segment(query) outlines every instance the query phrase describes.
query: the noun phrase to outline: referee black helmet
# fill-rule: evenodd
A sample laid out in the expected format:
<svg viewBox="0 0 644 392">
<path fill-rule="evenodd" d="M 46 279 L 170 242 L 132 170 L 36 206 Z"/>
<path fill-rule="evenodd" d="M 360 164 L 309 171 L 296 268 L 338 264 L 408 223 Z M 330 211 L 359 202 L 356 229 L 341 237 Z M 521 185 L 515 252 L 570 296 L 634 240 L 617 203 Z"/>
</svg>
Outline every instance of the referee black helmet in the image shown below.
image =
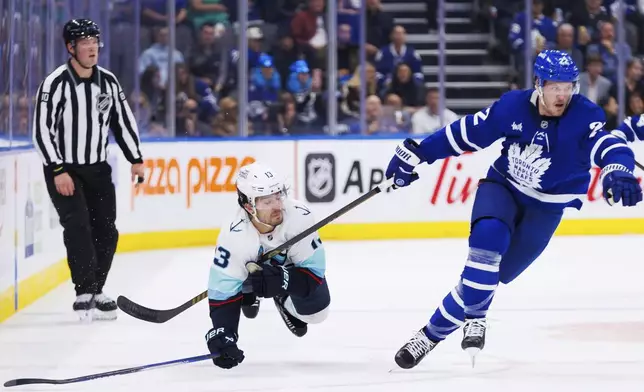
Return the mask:
<svg viewBox="0 0 644 392">
<path fill-rule="evenodd" d="M 97 24 L 91 20 L 87 19 L 71 19 L 63 26 L 63 38 L 66 45 L 70 43 L 75 52 L 68 52 L 78 61 L 76 49 L 77 42 L 80 40 L 90 38 L 96 38 L 100 50 L 103 45 L 100 39 L 101 32 Z"/>
</svg>

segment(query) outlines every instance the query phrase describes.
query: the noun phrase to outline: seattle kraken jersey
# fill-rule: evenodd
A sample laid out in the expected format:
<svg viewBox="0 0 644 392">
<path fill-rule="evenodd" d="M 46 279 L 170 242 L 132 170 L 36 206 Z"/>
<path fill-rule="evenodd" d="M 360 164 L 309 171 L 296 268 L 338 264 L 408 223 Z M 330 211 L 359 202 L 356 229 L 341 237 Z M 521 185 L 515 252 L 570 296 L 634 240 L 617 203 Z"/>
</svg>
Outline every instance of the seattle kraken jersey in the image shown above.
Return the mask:
<svg viewBox="0 0 644 392">
<path fill-rule="evenodd" d="M 604 111 L 579 93 L 573 96 L 562 117 L 544 117 L 538 113 L 538 93 L 534 90 L 517 90 L 506 93 L 490 107 L 473 115 L 467 115 L 426 138 L 421 144 L 421 152 L 430 164 L 434 160 L 476 151 L 486 148 L 499 139 L 503 139 L 501 156 L 495 161 L 488 172 L 487 179 L 510 184 L 518 199 L 525 203 L 557 208 L 573 207 L 579 209 L 583 206 L 581 199 L 586 193 L 589 185 L 591 164 L 604 168 L 607 164 L 621 164 L 631 171 L 635 168 L 633 151 L 619 138 L 603 130 L 605 119 Z"/>
<path fill-rule="evenodd" d="M 644 115 L 640 115 L 642 114 L 626 118 L 612 133 L 620 137 L 629 142 L 644 141 Z"/>
<path fill-rule="evenodd" d="M 211 300 L 224 301 L 241 294 L 243 283 L 249 275 L 245 265 L 250 262 L 256 262 L 262 254 L 277 247 L 315 224 L 315 220 L 310 210 L 305 204 L 293 199 L 287 199 L 284 203 L 283 222 L 270 233 L 261 235 L 253 225 L 245 210 L 240 207 L 233 219 L 222 227 L 216 245 L 210 270 L 208 289 L 208 296 Z M 324 278 L 326 266 L 324 247 L 315 231 L 314 233 L 290 247 L 288 251 L 274 258 L 286 266 L 295 266 L 306 269 L 319 278 Z"/>
</svg>

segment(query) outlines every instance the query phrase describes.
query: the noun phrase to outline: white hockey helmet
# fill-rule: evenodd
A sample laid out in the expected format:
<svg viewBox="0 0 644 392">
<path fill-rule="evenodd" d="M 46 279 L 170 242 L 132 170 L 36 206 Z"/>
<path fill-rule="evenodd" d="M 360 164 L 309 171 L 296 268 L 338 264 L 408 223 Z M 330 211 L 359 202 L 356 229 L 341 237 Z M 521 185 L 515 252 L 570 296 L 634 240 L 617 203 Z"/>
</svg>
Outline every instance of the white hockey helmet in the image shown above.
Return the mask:
<svg viewBox="0 0 644 392">
<path fill-rule="evenodd" d="M 250 204 L 254 210 L 256 199 L 263 196 L 267 196 L 281 192 L 286 196 L 286 188 L 283 178 L 269 166 L 256 162 L 240 167 L 236 181 L 236 185 L 238 194 L 238 202 L 243 208 L 245 204 Z"/>
</svg>

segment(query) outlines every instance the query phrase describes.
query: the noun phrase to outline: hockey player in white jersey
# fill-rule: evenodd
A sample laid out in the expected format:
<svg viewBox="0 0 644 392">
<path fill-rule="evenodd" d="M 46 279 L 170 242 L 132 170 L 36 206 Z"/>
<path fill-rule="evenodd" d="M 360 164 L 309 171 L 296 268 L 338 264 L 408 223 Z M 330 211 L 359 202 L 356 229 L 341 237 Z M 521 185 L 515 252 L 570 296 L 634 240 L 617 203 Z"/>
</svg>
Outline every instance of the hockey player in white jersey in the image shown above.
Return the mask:
<svg viewBox="0 0 644 392">
<path fill-rule="evenodd" d="M 299 338 L 307 333 L 307 324 L 320 323 L 326 319 L 330 300 L 330 296 L 325 276 L 326 265 L 324 248 L 317 232 L 296 243 L 285 252 L 260 265 L 261 270 L 250 273 L 248 264 L 255 266 L 261 255 L 277 247 L 315 224 L 313 215 L 308 207 L 302 202 L 289 198 L 283 179 L 272 169 L 259 163 L 254 163 L 241 168 L 237 178 L 238 205 L 235 216 L 221 227 L 211 266 L 208 288 L 210 316 L 213 326 L 205 336 L 210 352 L 221 354 L 213 360 L 215 365 L 227 369 L 237 366 L 245 359 L 244 353 L 237 345 L 239 337 L 238 330 L 242 307 L 247 317 L 254 318 L 259 310 L 258 298 L 272 298 L 288 329 Z"/>
</svg>

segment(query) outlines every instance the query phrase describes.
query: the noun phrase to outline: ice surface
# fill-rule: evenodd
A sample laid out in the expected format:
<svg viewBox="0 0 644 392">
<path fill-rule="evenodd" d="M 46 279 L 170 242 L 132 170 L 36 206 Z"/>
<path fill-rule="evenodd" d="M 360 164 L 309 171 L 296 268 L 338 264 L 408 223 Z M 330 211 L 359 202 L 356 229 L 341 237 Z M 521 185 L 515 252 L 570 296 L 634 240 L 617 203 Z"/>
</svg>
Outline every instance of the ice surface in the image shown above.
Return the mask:
<svg viewBox="0 0 644 392">
<path fill-rule="evenodd" d="M 225 372 L 208 361 L 63 386 L 33 386 L 12 388 L 17 391 L 184 391 L 188 392 L 239 391 L 470 391 L 537 391 L 644 391 L 644 259 L 642 255 L 644 236 L 614 237 L 556 237 L 541 258 L 511 285 L 500 287 L 489 314 L 490 325 L 485 349 L 477 358 L 477 368 L 471 369 L 469 357 L 460 348 L 460 330 L 438 346 L 417 368 L 405 371 L 396 367 L 392 357 L 413 332 L 425 324 L 439 302 L 458 280 L 467 252 L 467 240 L 386 241 L 378 242 L 326 242 L 328 275 L 333 309 L 325 323 L 311 326 L 305 338 L 297 338 L 285 328 L 271 301 L 263 301 L 259 316 L 253 320 L 241 319 L 239 344 L 248 357 L 241 366 Z M 203 338 L 210 326 L 206 300 L 166 324 L 149 324 L 120 313 L 117 321 L 80 325 L 71 309 L 74 291 L 68 282 L 0 326 L 0 382 L 19 377 L 66 378 L 208 353 Z M 120 294 L 149 307 L 172 308 L 206 289 L 211 249 L 184 250 L 127 254 L 117 257 L 105 291 L 114 298 Z"/>
</svg>

